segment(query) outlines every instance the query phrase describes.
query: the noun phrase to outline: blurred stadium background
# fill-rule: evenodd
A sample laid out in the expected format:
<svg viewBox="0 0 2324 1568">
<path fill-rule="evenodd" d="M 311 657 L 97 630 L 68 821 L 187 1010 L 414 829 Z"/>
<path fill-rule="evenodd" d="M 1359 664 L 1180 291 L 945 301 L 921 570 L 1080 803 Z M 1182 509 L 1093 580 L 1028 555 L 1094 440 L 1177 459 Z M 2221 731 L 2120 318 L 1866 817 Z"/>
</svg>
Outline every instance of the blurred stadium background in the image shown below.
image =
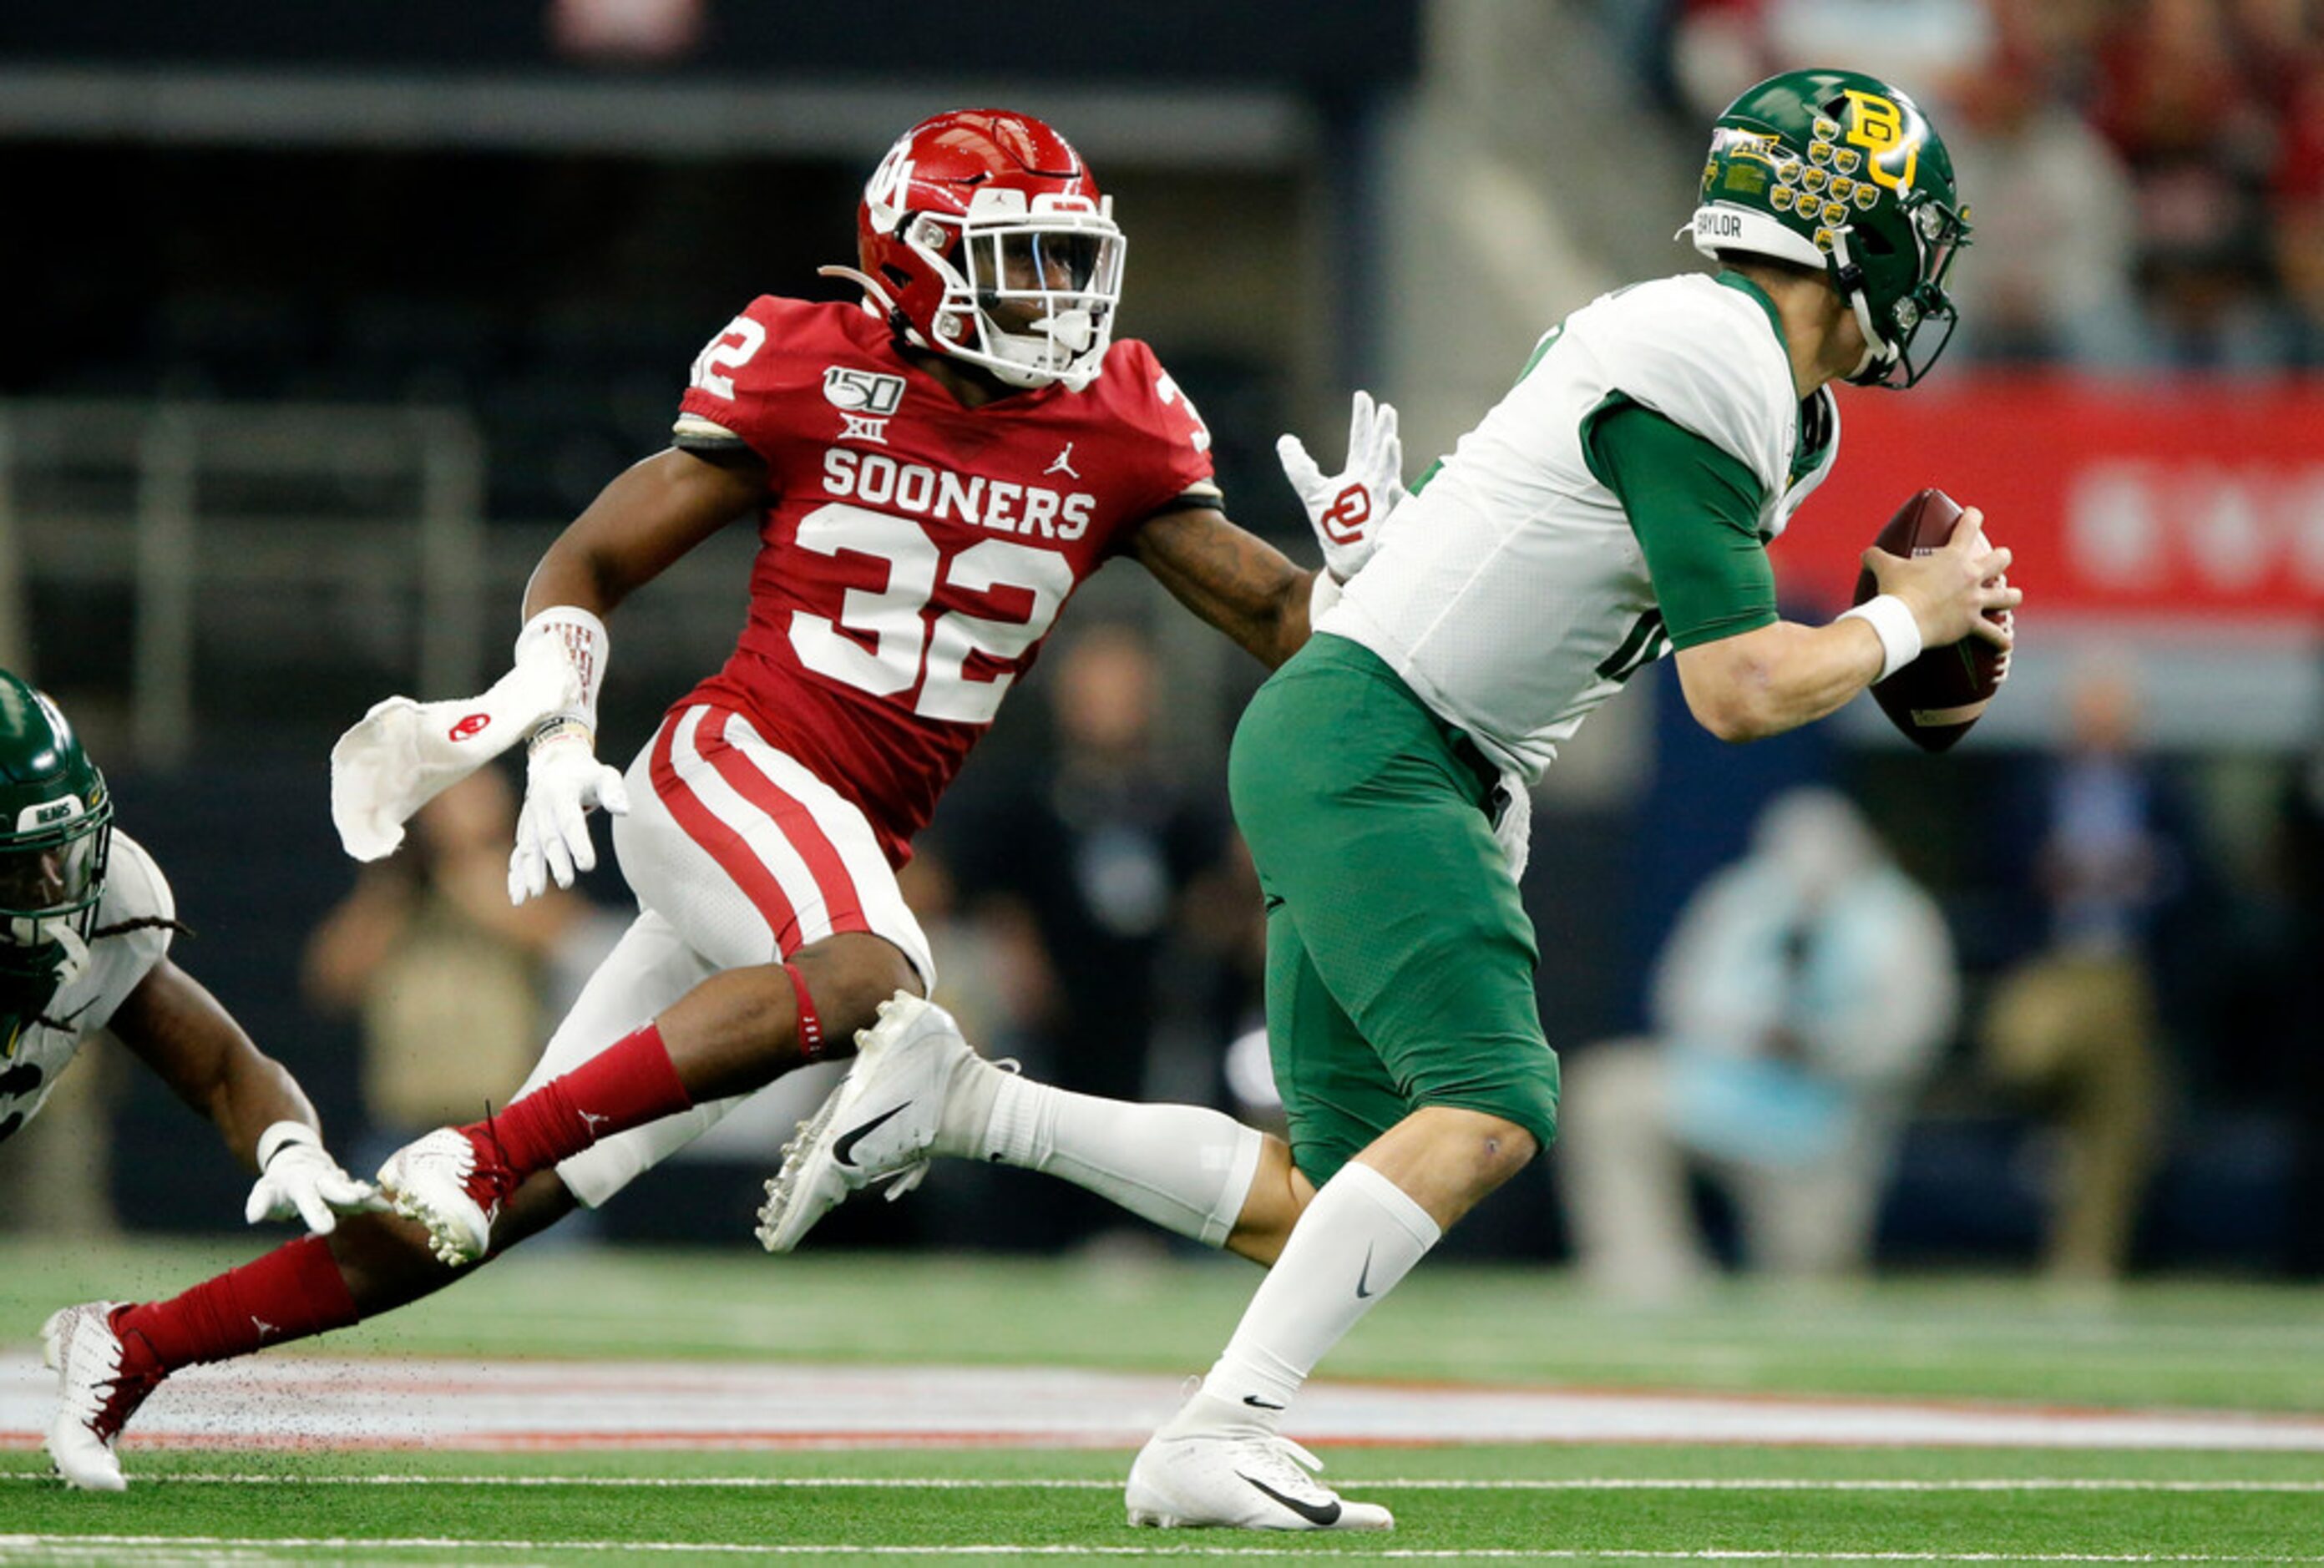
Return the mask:
<svg viewBox="0 0 2324 1568">
<path fill-rule="evenodd" d="M 1336 453 L 1348 388 L 1368 385 L 1400 406 L 1414 473 L 1500 395 L 1542 329 L 1609 286 L 1675 271 L 1707 118 L 1740 87 L 1784 65 L 1844 62 L 1911 87 L 1954 145 L 1979 241 L 1957 273 L 1967 327 L 1932 383 L 1909 396 L 1846 392 L 1847 463 L 1777 552 L 1798 614 L 1831 613 L 1878 521 L 1923 484 L 1983 505 L 2033 598 L 2004 700 L 1956 753 L 1914 754 L 1865 705 L 1819 731 L 1735 752 L 1694 730 L 1665 669 L 1597 717 L 1541 790 L 1526 894 L 1544 937 L 1543 1008 L 1554 1043 L 1576 1053 L 1645 1026 L 1653 963 L 1688 896 L 1741 853 L 1763 804 L 1803 782 L 1840 788 L 1941 906 L 1958 955 L 1963 1005 L 1911 1103 L 1878 1215 L 1879 1267 L 2031 1270 L 2116 1058 L 2014 1083 L 1987 1038 L 2007 979 L 2059 936 L 2052 778 L 2099 670 L 2135 749 L 2135 822 L 2111 796 L 2083 826 L 2133 842 L 2110 936 L 2151 978 L 2161 1024 L 2128 1119 L 2128 1269 L 2312 1275 L 2324 1262 L 2324 23 L 2304 0 L 1402 0 L 1081 7 L 620 0 L 202 6 L 116 1 L 0 12 L 0 177 L 14 217 L 0 256 L 0 660 L 49 687 L 76 718 L 198 934 L 178 955 L 315 1093 L 337 1146 L 391 1146 L 418 1093 L 475 1044 L 397 989 L 430 982 L 324 934 L 368 919 L 325 812 L 329 741 L 380 696 L 475 691 L 498 669 L 537 553 L 614 472 L 661 445 L 696 349 L 755 293 L 821 293 L 816 265 L 850 259 L 860 181 L 899 130 L 936 109 L 992 101 L 1046 116 L 1089 156 L 1130 235 L 1124 331 L 1150 340 L 1208 418 L 1233 516 L 1312 557 L 1270 447 L 1284 429 Z M 1258 669 L 1125 568 L 1099 581 L 946 805 L 913 885 L 984 1045 L 1079 1086 L 1265 1110 L 1265 1086 L 1227 1065 L 1257 1020 L 1256 900 L 1224 826 L 1222 750 Z M 151 1075 L 88 1058 L 81 1090 L 0 1153 L 0 1225 L 99 1232 L 224 1229 L 243 1180 Z M 743 608 L 747 531 L 736 529 L 622 609 L 603 750 L 626 757 L 669 701 L 724 656 Z M 1102 1216 L 1011 1172 L 959 1171 L 906 1204 L 844 1210 L 817 1244 L 1050 1250 L 1112 1243 Z M 780 1115 L 661 1172 L 601 1221 L 604 1238 L 742 1245 Z M 456 982 L 534 1039 L 601 921 L 572 907 L 549 936 L 459 927 L 461 944 L 507 943 L 514 965 Z M 1572 1245 L 1547 1165 L 1489 1204 L 1449 1245 L 1468 1255 L 1560 1263 Z M 1731 1252 L 1734 1218 L 1703 1191 L 1708 1234 Z M 420 872 L 369 912 L 415 908 Z M 617 911 L 618 877 L 601 869 L 588 897 Z"/>
</svg>

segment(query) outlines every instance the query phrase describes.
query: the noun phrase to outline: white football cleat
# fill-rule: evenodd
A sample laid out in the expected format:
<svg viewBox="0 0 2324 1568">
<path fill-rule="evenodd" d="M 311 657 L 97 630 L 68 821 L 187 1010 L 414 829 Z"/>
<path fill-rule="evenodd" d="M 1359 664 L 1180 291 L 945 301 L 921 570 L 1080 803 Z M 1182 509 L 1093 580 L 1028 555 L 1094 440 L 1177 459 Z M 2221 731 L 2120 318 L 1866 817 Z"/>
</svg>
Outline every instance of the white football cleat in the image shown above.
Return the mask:
<svg viewBox="0 0 2324 1568">
<path fill-rule="evenodd" d="M 1133 1462 L 1124 1494 L 1130 1525 L 1168 1528 L 1211 1527 L 1278 1530 L 1387 1530 L 1394 1527 L 1393 1515 L 1380 1505 L 1348 1500 L 1312 1478 L 1323 1465 L 1296 1442 L 1255 1425 L 1232 1422 L 1185 1428 L 1186 1412 L 1148 1440 Z"/>
<path fill-rule="evenodd" d="M 481 1158 L 478 1148 L 465 1132 L 447 1127 L 430 1133 L 394 1152 L 378 1171 L 376 1184 L 397 1214 L 426 1226 L 431 1250 L 439 1260 L 452 1267 L 473 1263 L 489 1250 L 491 1230 L 509 1186 L 506 1170 Z"/>
<path fill-rule="evenodd" d="M 760 1210 L 757 1237 L 769 1252 L 793 1250 L 817 1221 L 848 1195 L 874 1181 L 886 1181 L 891 1202 L 915 1188 L 925 1176 L 950 1092 L 968 1076 L 962 1069 L 987 1065 L 968 1044 L 948 1011 L 900 991 L 880 1006 L 877 1023 L 856 1035 L 858 1056 L 844 1079 L 785 1149 L 779 1175 L 765 1185 L 769 1202 Z"/>
<path fill-rule="evenodd" d="M 127 1485 L 115 1450 L 120 1429 L 163 1378 L 156 1371 L 124 1373 L 124 1347 L 109 1323 L 116 1303 L 94 1302 L 60 1309 L 48 1318 L 42 1328 L 43 1363 L 59 1373 L 60 1407 L 43 1443 L 66 1485 L 79 1490 L 122 1492 Z"/>
</svg>

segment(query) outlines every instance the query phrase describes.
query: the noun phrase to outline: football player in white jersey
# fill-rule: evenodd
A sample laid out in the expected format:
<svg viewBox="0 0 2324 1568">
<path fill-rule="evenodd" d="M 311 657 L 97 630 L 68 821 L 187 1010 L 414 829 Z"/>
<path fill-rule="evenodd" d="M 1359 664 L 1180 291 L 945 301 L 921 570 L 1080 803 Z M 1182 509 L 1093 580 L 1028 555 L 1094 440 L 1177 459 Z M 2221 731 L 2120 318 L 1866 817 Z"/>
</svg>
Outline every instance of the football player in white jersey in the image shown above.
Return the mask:
<svg viewBox="0 0 2324 1568">
<path fill-rule="evenodd" d="M 2010 630 L 1987 618 L 2020 602 L 1973 509 L 1943 549 L 1914 561 L 1867 552 L 1882 593 L 1826 626 L 1780 620 L 1766 549 L 1834 461 L 1840 421 L 1830 383 L 1909 387 L 1932 364 L 1953 322 L 1943 279 L 1968 234 L 1943 143 L 1907 95 L 1856 72 L 1788 72 L 1749 89 L 1717 121 L 1690 235 L 1719 271 L 1639 283 L 1580 309 L 1544 337 L 1512 390 L 1403 501 L 1360 571 L 1245 712 L 1229 763 L 1234 812 L 1257 862 L 1268 914 L 1268 1013 L 1275 1075 L 1289 1120 L 1296 1224 L 1204 1385 L 1138 1455 L 1126 1492 L 1133 1524 L 1296 1529 L 1388 1527 L 1388 1511 L 1305 1480 L 1289 1486 L 1283 1416 L 1318 1360 L 1477 1202 L 1524 1167 L 1555 1133 L 1559 1072 L 1536 1006 L 1536 938 L 1518 896 L 1524 792 L 1586 716 L 1649 661 L 1673 651 L 1689 710 L 1721 740 L 1771 736 L 1824 716 L 1929 647 L 1974 635 L 2006 646 Z M 877 1179 L 931 1153 L 979 1155 L 1012 1139 L 1014 1085 L 962 1065 L 945 1077 L 892 1050 L 867 1049 L 778 1183 L 804 1193 Z M 939 1136 L 886 1162 L 878 1156 L 899 1105 L 940 1083 L 945 1102 Z M 1342 497 L 1356 512 L 1395 500 L 1392 485 Z"/>
<path fill-rule="evenodd" d="M 289 1072 L 261 1052 L 214 997 L 167 956 L 178 924 L 170 887 L 146 850 L 114 826 L 112 797 L 57 705 L 12 673 L 0 669 L 0 1140 L 33 1118 L 84 1044 L 106 1029 L 217 1129 L 235 1158 L 259 1173 L 245 1209 L 248 1221 L 300 1219 L 314 1234 L 208 1283 L 190 1306 L 251 1345 L 290 1325 L 254 1323 L 240 1306 L 252 1276 L 337 1275 L 320 1237 L 336 1228 L 336 1213 L 381 1207 L 370 1185 L 348 1176 L 322 1148 L 314 1110 Z M 82 1485 L 120 1487 L 103 1412 L 114 1368 L 71 1351 L 115 1305 L 98 1302 L 55 1313 L 43 1326 L 43 1353 L 52 1369 L 77 1360 L 49 1444 L 59 1467 Z"/>
</svg>

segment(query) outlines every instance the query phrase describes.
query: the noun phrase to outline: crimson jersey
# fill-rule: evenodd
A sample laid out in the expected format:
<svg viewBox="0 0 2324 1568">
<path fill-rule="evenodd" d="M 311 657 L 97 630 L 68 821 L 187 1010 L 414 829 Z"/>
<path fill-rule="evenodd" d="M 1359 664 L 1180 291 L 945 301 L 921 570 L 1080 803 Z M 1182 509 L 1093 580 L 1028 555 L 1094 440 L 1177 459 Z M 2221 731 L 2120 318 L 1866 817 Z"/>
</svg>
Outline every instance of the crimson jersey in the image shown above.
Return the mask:
<svg viewBox="0 0 2324 1568">
<path fill-rule="evenodd" d="M 1053 384 L 969 410 L 895 349 L 886 322 L 857 305 L 761 297 L 701 353 L 675 429 L 678 446 L 697 451 L 747 445 L 769 470 L 747 623 L 727 664 L 685 699 L 731 707 L 864 811 L 897 865 L 1015 679 L 1031 665 L 1065 602 L 1147 518 L 1181 499 L 1216 503 L 1207 429 L 1144 343 L 1115 341 L 1097 380 L 1077 394 Z"/>
</svg>

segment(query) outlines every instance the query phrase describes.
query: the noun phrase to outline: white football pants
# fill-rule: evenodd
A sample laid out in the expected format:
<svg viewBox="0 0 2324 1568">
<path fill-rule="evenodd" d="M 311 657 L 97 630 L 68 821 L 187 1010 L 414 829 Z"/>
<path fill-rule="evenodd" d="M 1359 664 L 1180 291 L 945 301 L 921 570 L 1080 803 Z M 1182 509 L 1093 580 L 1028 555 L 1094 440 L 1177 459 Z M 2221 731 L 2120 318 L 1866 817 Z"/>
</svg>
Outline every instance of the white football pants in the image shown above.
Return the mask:
<svg viewBox="0 0 2324 1568">
<path fill-rule="evenodd" d="M 790 756 L 769 745 L 741 715 L 709 705 L 692 705 L 674 712 L 627 770 L 632 809 L 612 822 L 617 862 L 640 902 L 640 914 L 582 991 L 523 1086 L 524 1093 L 580 1064 L 648 1021 L 707 977 L 726 969 L 772 963 L 837 932 L 862 931 L 881 936 L 902 950 L 931 993 L 937 977 L 928 945 L 863 814 Z M 643 1172 L 687 1145 L 750 1097 L 708 1102 L 603 1140 L 558 1167 L 559 1176 L 582 1203 L 596 1208 Z"/>
</svg>

